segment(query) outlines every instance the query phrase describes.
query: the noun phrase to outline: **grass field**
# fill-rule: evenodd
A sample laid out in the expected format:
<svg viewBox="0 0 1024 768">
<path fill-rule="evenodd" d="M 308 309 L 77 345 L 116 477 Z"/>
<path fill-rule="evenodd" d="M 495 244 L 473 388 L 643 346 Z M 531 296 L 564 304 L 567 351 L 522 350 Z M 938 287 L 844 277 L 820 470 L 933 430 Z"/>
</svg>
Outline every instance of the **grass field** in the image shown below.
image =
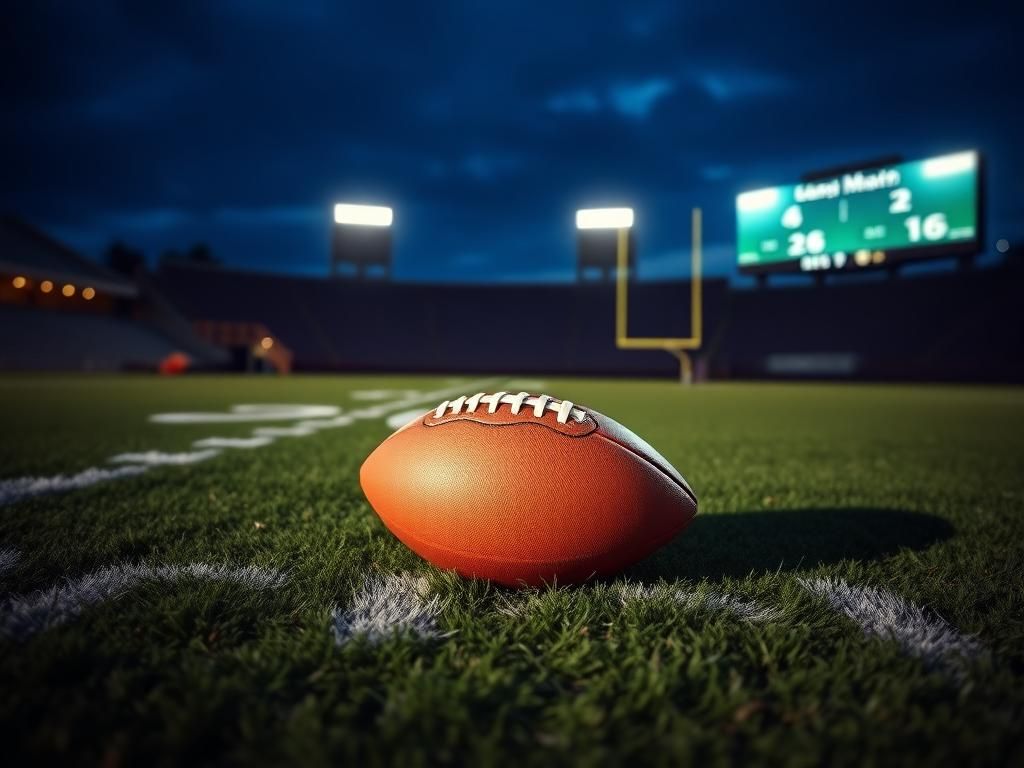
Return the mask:
<svg viewBox="0 0 1024 768">
<path fill-rule="evenodd" d="M 563 764 L 1022 765 L 1024 756 L 1024 390 L 986 388 L 741 384 L 683 388 L 669 382 L 361 377 L 187 378 L 91 377 L 0 378 L 0 711 L 7 763 L 136 764 L 558 765 Z M 516 593 L 434 571 L 389 534 L 362 497 L 357 478 L 362 459 L 393 430 L 387 419 L 460 394 L 521 386 L 591 405 L 643 435 L 682 471 L 700 497 L 700 516 L 682 537 L 614 582 Z M 262 421 L 209 421 L 245 403 L 323 405 L 341 409 L 247 415 Z M 198 413 L 187 424 L 152 421 L 157 413 Z"/>
</svg>

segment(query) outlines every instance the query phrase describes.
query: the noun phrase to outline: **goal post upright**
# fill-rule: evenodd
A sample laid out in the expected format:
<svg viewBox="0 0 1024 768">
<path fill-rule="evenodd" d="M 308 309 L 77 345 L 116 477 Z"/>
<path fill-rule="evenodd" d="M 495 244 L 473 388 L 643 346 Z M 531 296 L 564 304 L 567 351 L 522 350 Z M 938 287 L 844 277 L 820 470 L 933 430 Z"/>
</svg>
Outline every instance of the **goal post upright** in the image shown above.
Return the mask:
<svg viewBox="0 0 1024 768">
<path fill-rule="evenodd" d="M 692 361 L 688 352 L 698 350 L 702 343 L 702 281 L 701 277 L 702 247 L 702 212 L 700 208 L 693 208 L 691 214 L 691 278 L 690 337 L 631 337 L 628 333 L 628 228 L 619 228 L 617 244 L 616 297 L 616 347 L 622 349 L 662 349 L 674 355 L 680 361 L 680 380 L 685 383 L 692 382 Z"/>
</svg>

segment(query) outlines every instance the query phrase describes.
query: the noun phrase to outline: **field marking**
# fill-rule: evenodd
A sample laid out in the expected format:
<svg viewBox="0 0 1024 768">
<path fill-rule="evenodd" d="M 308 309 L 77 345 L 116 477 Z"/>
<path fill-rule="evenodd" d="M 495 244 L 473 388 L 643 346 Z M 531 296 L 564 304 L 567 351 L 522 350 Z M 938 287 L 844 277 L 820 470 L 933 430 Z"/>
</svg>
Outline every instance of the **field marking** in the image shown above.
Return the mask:
<svg viewBox="0 0 1024 768">
<path fill-rule="evenodd" d="M 4 548 L 0 550 L 0 576 L 2 576 L 15 567 L 20 559 L 20 553 L 16 550 L 12 548 Z"/>
<path fill-rule="evenodd" d="M 782 611 L 732 594 L 713 591 L 689 590 L 675 584 L 658 586 L 641 584 L 623 583 L 614 587 L 624 605 L 632 601 L 640 601 L 666 598 L 686 609 L 702 609 L 714 612 L 728 612 L 742 620 L 754 623 L 763 623 L 781 620 L 784 616 Z"/>
<path fill-rule="evenodd" d="M 37 633 L 74 620 L 89 606 L 121 597 L 128 591 L 147 581 L 172 582 L 189 578 L 220 582 L 229 582 L 253 589 L 267 589 L 281 587 L 286 581 L 285 575 L 275 570 L 252 565 L 239 567 L 201 563 L 155 566 L 143 563 L 107 567 L 57 585 L 25 595 L 14 595 L 0 602 L 0 637 L 16 640 L 24 640 Z"/>
<path fill-rule="evenodd" d="M 831 606 L 859 625 L 866 636 L 895 641 L 905 653 L 919 658 L 930 668 L 949 667 L 952 661 L 955 672 L 956 661 L 973 660 L 984 653 L 983 645 L 974 637 L 962 634 L 938 615 L 930 616 L 919 606 L 893 593 L 873 587 L 853 586 L 841 579 L 828 578 L 802 579 L 797 581 L 811 593 L 826 599 Z"/>
<path fill-rule="evenodd" d="M 107 460 L 112 463 L 129 463 L 150 466 L 181 465 L 187 465 L 205 461 L 220 454 L 220 450 L 214 449 L 206 449 L 201 451 L 170 453 L 153 450 L 149 451 L 118 454 Z"/>
<path fill-rule="evenodd" d="M 418 416 L 422 416 L 429 412 L 421 409 L 412 409 L 389 415 L 386 419 L 386 423 L 389 428 L 395 430 L 399 429 L 407 424 Z"/>
<path fill-rule="evenodd" d="M 337 415 L 341 409 L 336 406 L 325 405 L 258 404 L 241 404 L 231 406 L 228 412 L 200 412 L 160 413 L 151 415 L 148 420 L 153 423 L 172 424 L 205 424 L 274 421 L 291 421 L 303 419 L 324 418 Z"/>
<path fill-rule="evenodd" d="M 410 634 L 422 638 L 439 638 L 449 636 L 439 632 L 437 622 L 444 605 L 437 595 L 430 596 L 426 578 L 405 573 L 370 575 L 354 594 L 350 605 L 344 610 L 337 606 L 333 607 L 331 614 L 331 627 L 336 644 L 340 646 L 360 637 L 375 644 L 401 634 Z"/>
<path fill-rule="evenodd" d="M 380 418 L 393 411 L 428 402 L 439 402 L 445 398 L 493 383 L 497 377 L 465 382 L 446 388 L 343 414 L 338 406 L 316 405 L 260 405 L 246 404 L 233 406 L 228 413 L 199 412 L 154 414 L 149 420 L 158 423 L 173 424 L 221 423 L 293 419 L 304 419 L 293 426 L 257 428 L 250 438 L 209 437 L 193 442 L 198 451 L 170 453 L 155 450 L 117 454 L 108 460 L 114 463 L 132 463 L 115 469 L 89 468 L 74 475 L 58 475 L 50 477 L 19 477 L 0 480 L 0 506 L 39 494 L 62 492 L 139 474 L 154 466 L 194 464 L 218 456 L 221 448 L 252 449 L 271 445 L 278 436 L 301 437 L 315 434 L 318 430 L 348 426 L 361 419 Z M 258 434 L 263 430 L 282 430 L 268 434 Z"/>
<path fill-rule="evenodd" d="M 392 397 L 406 398 L 416 396 L 422 393 L 420 390 L 408 389 L 378 389 L 374 390 L 356 390 L 349 393 L 349 395 L 353 400 L 362 401 L 377 401 L 386 400 Z"/>
<path fill-rule="evenodd" d="M 253 430 L 253 435 L 257 437 L 268 437 L 272 438 L 283 437 L 305 437 L 314 434 L 317 430 L 311 427 L 306 427 L 295 425 L 297 426 L 261 427 Z"/>
<path fill-rule="evenodd" d="M 245 438 L 223 437 L 215 436 L 194 441 L 192 445 L 195 448 L 215 448 L 220 449 L 224 448 L 237 449 L 253 449 L 266 446 L 274 442 L 273 438 L 269 437 L 253 437 Z"/>
<path fill-rule="evenodd" d="M 49 477 L 24 477 L 0 480 L 0 507 L 22 499 L 44 494 L 61 492 L 83 488 L 102 482 L 138 475 L 146 471 L 148 466 L 131 465 L 114 469 L 98 468 L 89 468 L 72 475 L 61 474 Z"/>
</svg>

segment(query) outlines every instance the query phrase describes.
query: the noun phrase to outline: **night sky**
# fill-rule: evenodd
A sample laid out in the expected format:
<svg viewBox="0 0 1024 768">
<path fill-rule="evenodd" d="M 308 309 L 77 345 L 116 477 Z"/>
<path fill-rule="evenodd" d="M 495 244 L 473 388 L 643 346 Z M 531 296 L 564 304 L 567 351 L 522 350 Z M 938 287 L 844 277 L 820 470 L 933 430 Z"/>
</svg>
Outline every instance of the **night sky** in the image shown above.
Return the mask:
<svg viewBox="0 0 1024 768">
<path fill-rule="evenodd" d="M 997 238 L 1024 239 L 1024 104 L 1021 13 L 1006 3 L 935 3 L 519 2 L 238 2 L 7 3 L 3 35 L 3 211 L 18 214 L 97 258 L 115 237 L 143 249 L 153 262 L 162 251 L 204 240 L 224 263 L 252 269 L 326 274 L 333 201 L 387 203 L 395 208 L 395 276 L 415 280 L 561 280 L 574 276 L 576 207 L 626 203 L 636 208 L 641 277 L 683 274 L 691 205 L 704 207 L 708 271 L 728 275 L 735 259 L 734 194 L 745 189 L 795 181 L 805 171 L 897 153 L 908 159 L 977 147 L 988 157 L 988 251 Z"/>
</svg>

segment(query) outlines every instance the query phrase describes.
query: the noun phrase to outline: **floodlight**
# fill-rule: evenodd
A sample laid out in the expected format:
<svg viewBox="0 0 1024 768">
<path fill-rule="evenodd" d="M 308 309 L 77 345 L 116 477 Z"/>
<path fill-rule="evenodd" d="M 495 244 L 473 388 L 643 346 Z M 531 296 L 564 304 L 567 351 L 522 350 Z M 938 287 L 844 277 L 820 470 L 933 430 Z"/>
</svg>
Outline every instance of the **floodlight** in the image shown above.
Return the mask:
<svg viewBox="0 0 1024 768">
<path fill-rule="evenodd" d="M 623 229 L 632 227 L 634 222 L 634 213 L 632 208 L 603 208 L 599 209 L 581 209 L 576 212 L 576 228 L 581 229 Z"/>
<path fill-rule="evenodd" d="M 393 220 L 393 212 L 390 207 L 339 203 L 334 206 L 334 219 L 336 224 L 382 227 L 390 227 Z"/>
</svg>

